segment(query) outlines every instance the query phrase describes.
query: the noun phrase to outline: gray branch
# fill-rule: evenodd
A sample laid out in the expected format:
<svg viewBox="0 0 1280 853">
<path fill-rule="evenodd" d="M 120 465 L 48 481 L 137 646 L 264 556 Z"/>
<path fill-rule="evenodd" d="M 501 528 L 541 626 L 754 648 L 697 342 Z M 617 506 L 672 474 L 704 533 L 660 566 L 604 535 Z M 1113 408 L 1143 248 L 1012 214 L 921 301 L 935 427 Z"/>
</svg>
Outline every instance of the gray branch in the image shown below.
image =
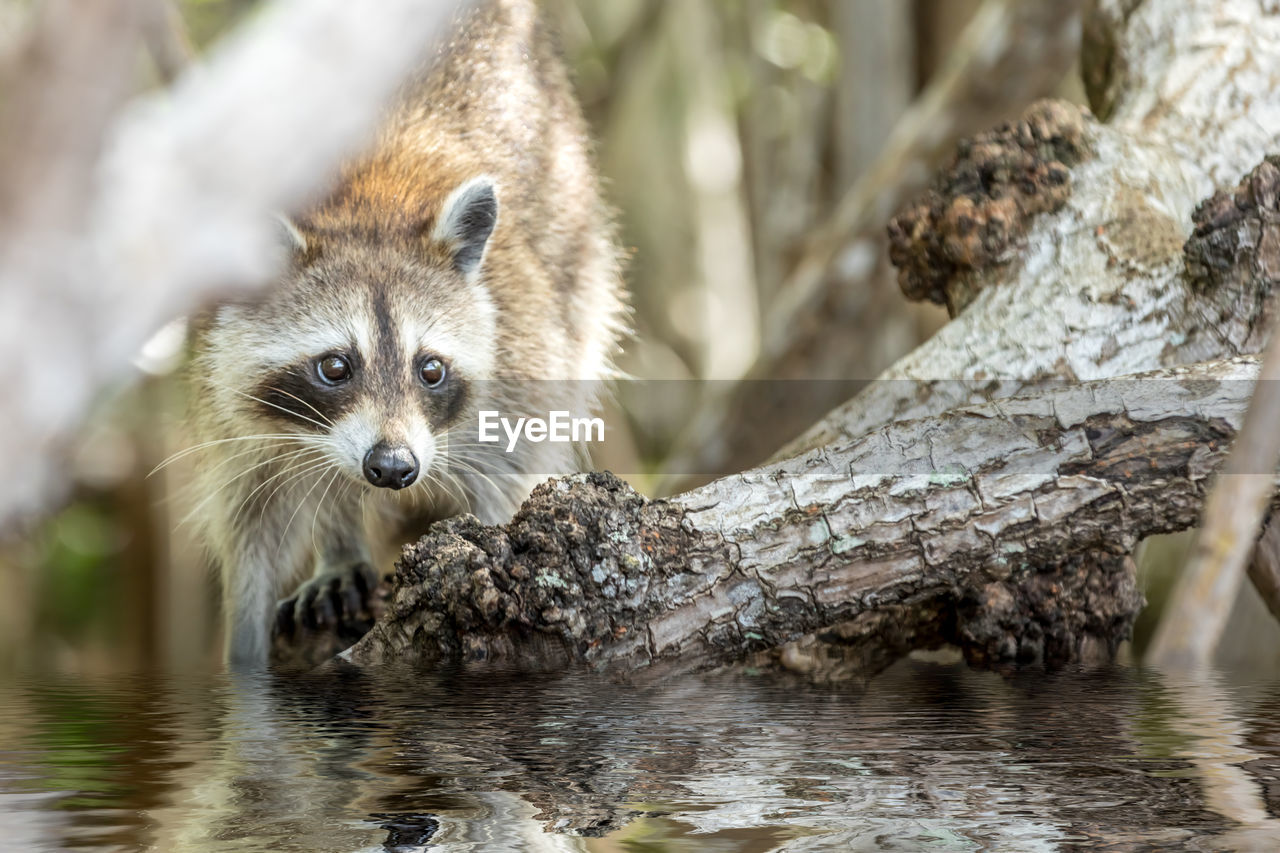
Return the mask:
<svg viewBox="0 0 1280 853">
<path fill-rule="evenodd" d="M 965 407 L 936 416 L 895 423 L 873 433 L 738 475 L 666 501 L 648 501 L 608 474 L 592 474 L 541 485 L 508 526 L 487 528 L 469 517 L 444 523 L 406 552 L 387 614 L 344 658 L 363 665 L 395 659 L 493 661 L 540 669 L 585 664 L 605 669 L 671 671 L 701 670 L 741 659 L 749 650 L 775 647 L 809 632 L 867 617 L 864 634 L 845 629 L 841 643 L 870 643 L 884 660 L 930 637 L 941 642 L 943 626 L 926 624 L 953 605 L 960 589 L 1009 580 L 1042 564 L 1099 552 L 1125 555 L 1144 536 L 1187 529 L 1197 521 L 1208 478 L 1220 463 L 1245 411 L 1259 366 L 1255 359 L 1243 359 L 1166 370 L 1149 376 L 1048 388 L 1036 396 Z M 903 622 L 886 626 L 882 614 L 895 612 Z"/>
</svg>

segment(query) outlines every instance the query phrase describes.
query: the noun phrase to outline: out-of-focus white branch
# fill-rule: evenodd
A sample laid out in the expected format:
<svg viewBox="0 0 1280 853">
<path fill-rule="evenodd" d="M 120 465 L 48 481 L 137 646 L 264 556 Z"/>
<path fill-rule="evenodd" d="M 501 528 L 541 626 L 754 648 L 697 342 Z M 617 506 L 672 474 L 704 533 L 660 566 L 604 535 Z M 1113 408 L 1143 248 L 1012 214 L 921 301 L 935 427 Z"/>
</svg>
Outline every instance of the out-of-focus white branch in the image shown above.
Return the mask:
<svg viewBox="0 0 1280 853">
<path fill-rule="evenodd" d="M 338 164 L 367 140 L 389 98 L 449 24 L 460 0 L 277 0 L 212 53 L 207 64 L 186 73 L 168 90 L 136 100 L 118 113 L 106 131 L 93 182 L 79 209 L 64 217 L 21 217 L 0 238 L 0 361 L 6 368 L 8 391 L 0 401 L 0 527 L 41 506 L 59 484 L 59 446 L 67 441 L 96 393 L 125 376 L 130 358 L 154 330 L 208 298 L 267 281 L 279 260 L 269 211 L 296 207 L 323 186 Z M 54 170 L 83 168 L 83 164 L 53 162 Z M 73 109 L 53 102 L 47 109 Z"/>
</svg>

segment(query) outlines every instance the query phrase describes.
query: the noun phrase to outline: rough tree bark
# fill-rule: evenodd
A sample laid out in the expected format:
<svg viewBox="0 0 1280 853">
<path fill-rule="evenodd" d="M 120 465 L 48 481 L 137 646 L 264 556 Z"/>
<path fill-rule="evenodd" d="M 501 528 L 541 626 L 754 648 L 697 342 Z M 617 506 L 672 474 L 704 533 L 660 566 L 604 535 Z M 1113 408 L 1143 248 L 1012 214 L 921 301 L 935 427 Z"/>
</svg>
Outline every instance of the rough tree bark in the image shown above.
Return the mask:
<svg viewBox="0 0 1280 853">
<path fill-rule="evenodd" d="M 889 418 L 923 416 L 963 403 L 1017 393 L 1040 377 L 1100 378 L 1261 350 L 1272 327 L 1272 254 L 1274 176 L 1263 166 L 1233 192 L 1220 192 L 1192 217 L 1197 200 L 1233 186 L 1240 175 L 1278 147 L 1280 106 L 1267 61 L 1280 41 L 1280 18 L 1265 4 L 1219 0 L 1172 4 L 1152 0 L 1124 3 L 1095 2 L 1086 18 L 1083 66 L 1092 104 L 1106 125 L 1085 114 L 1067 135 L 1083 142 L 1084 157 L 1073 166 L 1065 162 L 1069 190 L 1059 205 L 1036 217 L 1043 198 L 1027 199 L 1010 190 L 1018 168 L 1049 176 L 1039 158 L 1058 159 L 1047 141 L 1075 123 L 1066 104 L 1034 108 L 1022 126 L 962 150 L 956 166 L 936 183 L 933 194 L 899 219 L 894 238 L 905 292 L 946 303 L 958 318 L 880 378 L 921 383 L 902 394 L 903 383 L 881 381 L 825 418 L 781 455 L 875 428 Z M 978 389 L 932 379 L 958 376 L 991 380 Z M 1113 558 L 1096 563 L 1101 574 L 1126 570 Z M 918 273 L 937 263 L 932 286 Z M 931 226 L 949 234 L 945 241 L 931 238 Z"/>
<path fill-rule="evenodd" d="M 1235 193 L 1224 191 L 1274 149 L 1280 132 L 1280 98 L 1271 83 L 1267 60 L 1280 42 L 1280 18 L 1265 4 L 1224 0 L 1115 2 L 1100 0 L 1086 14 L 1083 65 L 1089 97 L 1102 123 L 1063 104 L 1037 106 L 1022 123 L 965 148 L 928 197 L 896 221 L 895 245 L 905 292 L 947 303 L 957 318 L 850 402 L 838 408 L 780 453 L 780 457 L 876 428 L 892 418 L 920 417 L 966 403 L 1019 393 L 1042 377 L 1093 379 L 1260 351 L 1272 326 L 1270 249 L 1263 239 L 1276 205 L 1266 168 L 1246 179 Z M 1018 168 L 1047 178 L 1065 168 L 1068 192 L 1045 188 L 1038 195 L 1058 195 L 1061 205 L 1046 207 L 1011 190 Z M 1120 558 L 1103 558 L 1093 566 L 1101 574 L 1130 571 Z M 932 262 L 942 274 L 929 285 L 917 274 Z M 966 388 L 938 377 L 988 380 Z M 930 226 L 949 232 L 949 242 L 930 239 Z M 1197 201 L 1223 189 L 1192 218 Z M 1063 153 L 1058 136 L 1079 141 Z"/>
<path fill-rule="evenodd" d="M 526 664 L 599 656 L 685 668 L 724 660 L 723 652 L 776 644 L 815 628 L 852 650 L 837 654 L 846 665 L 873 668 L 899 651 L 947 636 L 978 657 L 998 659 L 1048 653 L 1070 657 L 1123 636 L 1139 604 L 1128 554 L 1142 536 L 1195 523 L 1207 459 L 1217 459 L 1245 396 L 1213 426 L 1175 405 L 1161 415 L 1188 431 L 1171 440 L 1151 423 L 1105 421 L 1128 447 L 1130 469 L 1143 457 L 1161 485 L 1148 491 L 1100 473 L 1116 460 L 1105 453 L 1069 471 L 1112 497 L 1094 503 L 1085 498 L 1076 520 L 1105 518 L 1105 536 L 1074 528 L 1067 512 L 1060 527 L 1046 526 L 1036 484 L 1019 493 L 1026 517 L 1038 546 L 1018 554 L 1019 570 L 994 576 L 1006 527 L 984 527 L 982 490 L 949 482 L 949 462 L 1010 447 L 989 433 L 976 445 L 961 432 L 935 445 L 920 469 L 893 469 L 941 480 L 920 490 L 912 513 L 874 490 L 848 502 L 859 487 L 849 452 L 931 421 L 956 408 L 1031 393 L 1047 379 L 1100 380 L 1260 350 L 1269 331 L 1276 201 L 1273 168 L 1264 163 L 1235 190 L 1240 177 L 1278 146 L 1280 103 L 1266 59 L 1280 49 L 1280 19 L 1268 5 L 1242 0 L 1103 2 L 1089 10 L 1085 62 L 1091 99 L 1103 122 L 1067 104 L 1038 104 L 1022 121 L 966 144 L 929 193 L 898 216 L 890 233 L 905 292 L 945 303 L 957 319 L 858 396 L 826 417 L 768 467 L 730 478 L 662 505 L 618 497 L 619 547 L 638 547 L 637 534 L 654 535 L 660 577 L 703 590 L 666 613 L 628 599 L 631 566 L 614 579 L 618 601 L 596 600 L 566 617 L 568 597 L 547 613 L 526 606 L 553 600 L 520 583 L 517 553 L 533 544 L 564 557 L 529 518 L 569 511 L 598 496 L 542 490 L 509 533 L 454 525 L 462 539 L 422 546 L 407 559 L 391 614 L 350 654 L 353 661 L 377 660 L 411 649 L 418 655 L 510 656 Z M 1056 433 L 1032 431 L 1023 450 L 1057 454 Z M 958 513 L 956 528 L 931 526 L 930 509 Z M 843 513 L 857 513 L 884 538 L 867 535 Z M 965 485 L 983 468 L 957 469 Z M 474 640 L 457 639 L 458 628 L 478 632 Z M 966 511 L 953 502 L 964 494 L 974 504 Z"/>
<path fill-rule="evenodd" d="M 1225 454 L 1248 403 L 1258 364 L 1244 359 L 1175 369 L 1123 382 L 1070 384 L 1025 397 L 957 409 L 937 417 L 897 422 L 861 438 L 824 447 L 663 501 L 647 501 L 609 474 L 592 474 L 542 485 L 506 528 L 482 526 L 470 516 L 444 523 L 406 552 L 388 614 L 344 658 L 355 663 L 375 663 L 408 657 L 425 662 L 499 660 L 524 667 L 553 668 L 584 662 L 622 671 L 704 669 L 843 621 L 867 617 L 874 629 L 856 638 L 872 666 L 919 645 L 955 642 L 978 656 L 990 655 L 985 628 L 971 631 L 950 605 L 959 589 L 976 584 L 997 599 L 1037 566 L 1101 552 L 1125 555 L 1146 535 L 1184 529 L 1197 521 L 1206 481 Z M 1010 635 L 1009 642 L 1075 643 L 1087 619 L 1122 622 L 1131 615 L 1136 591 L 1121 578 L 1118 585 L 1045 601 L 1038 618 L 1064 627 L 1059 636 Z"/>
<path fill-rule="evenodd" d="M 1105 124 L 1067 104 L 1048 102 L 1035 106 L 1022 121 L 967 145 L 929 193 L 895 220 L 893 246 L 907 295 L 947 303 L 956 319 L 884 374 L 867 391 L 832 412 L 780 455 L 873 430 L 888 420 L 939 412 L 964 403 L 1012 394 L 1045 377 L 1096 379 L 1261 350 L 1269 325 L 1269 280 L 1242 273 L 1236 281 L 1214 275 L 1234 258 L 1215 248 L 1237 225 L 1209 220 L 1197 226 L 1192 212 L 1216 191 L 1234 188 L 1280 141 L 1280 91 L 1270 84 L 1267 59 L 1280 49 L 1280 18 L 1253 1 L 1209 0 L 1145 3 L 1098 3 L 1086 24 L 1086 61 L 1091 97 Z M 1205 230 L 1184 260 L 1183 246 L 1195 226 Z M 990 381 L 980 388 L 947 382 L 955 377 Z M 1026 175 L 1037 182 L 1024 196 L 1017 185 Z M 1271 207 L 1265 195 L 1252 209 Z"/>
</svg>

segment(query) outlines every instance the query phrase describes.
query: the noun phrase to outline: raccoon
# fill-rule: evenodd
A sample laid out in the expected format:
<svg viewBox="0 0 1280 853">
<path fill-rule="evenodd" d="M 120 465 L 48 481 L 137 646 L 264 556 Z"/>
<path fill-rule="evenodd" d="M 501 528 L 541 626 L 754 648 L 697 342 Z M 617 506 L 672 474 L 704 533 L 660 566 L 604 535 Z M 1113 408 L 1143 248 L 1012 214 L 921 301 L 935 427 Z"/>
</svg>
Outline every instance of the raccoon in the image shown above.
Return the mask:
<svg viewBox="0 0 1280 853">
<path fill-rule="evenodd" d="M 551 35 L 532 0 L 481 0 L 460 16 L 451 38 L 399 96 L 367 153 L 345 167 L 325 199 L 285 224 L 293 258 L 278 282 L 254 299 L 215 305 L 193 323 L 189 364 L 190 426 L 203 451 L 196 480 L 198 527 L 220 569 L 227 661 L 236 666 L 267 664 L 274 619 L 312 624 L 351 617 L 403 543 L 440 518 L 471 511 L 487 524 L 505 521 L 539 480 L 578 467 L 573 446 L 542 443 L 516 451 L 476 440 L 477 411 L 526 413 L 589 408 L 599 381 L 608 378 L 626 319 L 614 231 L 591 161 L 586 126 Z"/>
</svg>

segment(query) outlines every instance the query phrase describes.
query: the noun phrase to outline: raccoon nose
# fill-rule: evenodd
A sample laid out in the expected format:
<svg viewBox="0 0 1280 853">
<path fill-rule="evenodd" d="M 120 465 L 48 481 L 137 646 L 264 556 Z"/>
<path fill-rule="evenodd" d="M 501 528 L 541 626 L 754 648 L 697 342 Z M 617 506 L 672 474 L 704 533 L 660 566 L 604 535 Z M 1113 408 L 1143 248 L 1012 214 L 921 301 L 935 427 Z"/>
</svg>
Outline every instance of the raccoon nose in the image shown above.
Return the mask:
<svg viewBox="0 0 1280 853">
<path fill-rule="evenodd" d="M 418 461 L 410 449 L 404 446 L 394 446 L 383 443 L 374 446 L 364 459 L 363 470 L 366 477 L 374 486 L 396 490 L 405 488 L 413 484 L 418 475 Z"/>
</svg>

